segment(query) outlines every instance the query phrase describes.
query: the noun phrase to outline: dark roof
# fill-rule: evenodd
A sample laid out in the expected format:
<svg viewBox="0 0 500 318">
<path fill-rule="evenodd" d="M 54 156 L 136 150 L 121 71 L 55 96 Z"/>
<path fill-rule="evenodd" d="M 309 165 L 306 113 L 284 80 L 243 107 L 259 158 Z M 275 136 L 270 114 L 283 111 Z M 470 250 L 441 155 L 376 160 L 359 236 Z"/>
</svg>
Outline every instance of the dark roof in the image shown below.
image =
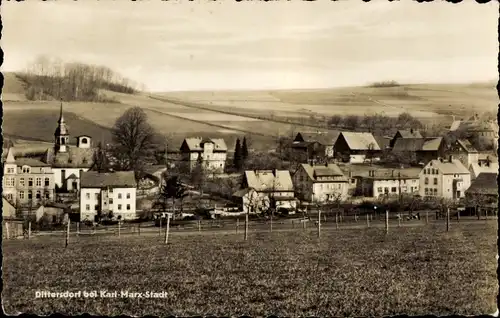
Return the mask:
<svg viewBox="0 0 500 318">
<path fill-rule="evenodd" d="M 476 153 L 478 152 L 474 147 L 469 140 L 465 139 L 458 139 L 456 142 L 467 152 L 472 153 Z"/>
<path fill-rule="evenodd" d="M 245 189 L 241 189 L 232 194 L 233 197 L 243 197 L 252 190 L 254 189 L 251 188 L 243 188 Z"/>
<path fill-rule="evenodd" d="M 334 132 L 299 132 L 296 136 L 294 140 L 295 141 L 315 142 L 315 141 L 325 146 L 333 146 L 339 134 Z"/>
<path fill-rule="evenodd" d="M 50 166 L 50 165 L 41 161 L 37 159 L 29 158 L 16 158 L 15 161 L 17 166 L 23 166 L 25 165 L 33 167 L 46 167 Z"/>
<path fill-rule="evenodd" d="M 133 171 L 123 171 L 107 173 L 101 173 L 94 171 L 90 171 L 86 172 L 82 172 L 81 177 L 80 183 L 82 188 L 92 188 L 115 187 L 136 187 L 137 185 Z"/>
<path fill-rule="evenodd" d="M 498 190 L 497 179 L 498 173 L 480 173 L 475 180 L 473 180 L 470 187 L 466 191 L 466 193 L 475 194 L 486 194 L 491 195 L 498 194 Z"/>
<path fill-rule="evenodd" d="M 385 149 L 389 147 L 390 145 L 390 139 L 386 137 L 382 136 L 374 136 L 374 138 L 378 144 L 380 148 L 381 149 Z"/>
<path fill-rule="evenodd" d="M 53 167 L 60 168 L 90 168 L 92 165 L 95 148 L 79 148 L 75 146 L 67 146 L 67 152 L 59 152 L 55 153 L 54 149 L 51 148 L 46 150 L 44 161 L 48 163 L 52 164 Z"/>
<path fill-rule="evenodd" d="M 439 150 L 439 145 L 440 147 L 442 141 L 442 137 L 435 137 L 431 138 L 400 138 L 396 140 L 392 151 L 435 151 Z"/>
<path fill-rule="evenodd" d="M 397 130 L 399 131 L 395 134 L 399 133 L 400 137 L 405 139 L 418 138 L 423 138 L 419 131 L 417 130 Z"/>
</svg>

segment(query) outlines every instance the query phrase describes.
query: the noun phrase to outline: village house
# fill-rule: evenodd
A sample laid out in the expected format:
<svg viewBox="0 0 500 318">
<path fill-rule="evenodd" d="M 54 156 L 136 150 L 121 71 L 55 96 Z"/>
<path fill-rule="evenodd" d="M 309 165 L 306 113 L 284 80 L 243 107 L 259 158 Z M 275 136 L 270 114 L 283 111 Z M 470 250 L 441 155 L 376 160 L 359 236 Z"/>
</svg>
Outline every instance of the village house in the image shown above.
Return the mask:
<svg viewBox="0 0 500 318">
<path fill-rule="evenodd" d="M 397 153 L 405 153 L 409 155 L 415 154 L 415 161 L 419 163 L 426 163 L 432 160 L 436 159 L 445 155 L 446 147 L 445 140 L 441 137 L 432 137 L 428 138 L 400 138 L 396 140 L 392 149 L 392 152 Z"/>
<path fill-rule="evenodd" d="M 133 171 L 126 171 L 103 173 L 90 171 L 82 173 L 81 178 L 80 205 L 80 219 L 94 221 L 97 217 L 107 216 L 111 215 L 117 219 L 128 220 L 136 218 L 136 191 L 137 185 Z"/>
<path fill-rule="evenodd" d="M 201 164 L 203 168 L 211 172 L 223 173 L 224 172 L 227 155 L 227 147 L 223 138 L 209 138 L 193 137 L 191 138 L 186 138 L 183 142 L 180 148 L 180 151 L 182 155 L 182 160 L 187 171 L 191 172 L 197 164 Z"/>
<path fill-rule="evenodd" d="M 70 209 L 68 205 L 60 203 L 46 203 L 41 205 L 34 211 L 35 221 L 40 222 L 47 224 L 64 224 L 69 217 Z"/>
<path fill-rule="evenodd" d="M 498 173 L 499 167 L 498 159 L 496 156 L 485 154 L 479 154 L 477 162 L 472 162 L 469 166 L 469 170 L 471 173 L 471 181 L 478 177 L 482 173 Z"/>
<path fill-rule="evenodd" d="M 235 193 L 236 196 L 245 196 L 243 209 L 247 208 L 252 212 L 257 210 L 264 211 L 268 208 L 273 208 L 277 210 L 283 209 L 295 211 L 297 201 L 295 197 L 293 182 L 289 170 L 250 170 L 245 172 L 242 183 L 242 190 L 248 189 L 248 190 Z"/>
<path fill-rule="evenodd" d="M 473 138 L 476 137 L 480 138 L 492 145 L 492 149 L 496 151 L 498 147 L 498 140 L 499 136 L 498 134 L 499 128 L 498 123 L 494 120 L 482 120 L 477 113 L 468 119 L 462 120 L 454 120 L 450 127 L 450 131 L 455 131 L 460 130 L 467 131 Z"/>
<path fill-rule="evenodd" d="M 496 211 L 498 210 L 498 185 L 497 180 L 498 174 L 497 172 L 493 173 L 481 173 L 473 182 L 472 180 L 471 186 L 467 189 L 465 193 L 468 205 L 473 208 L 478 208 Z"/>
<path fill-rule="evenodd" d="M 293 141 L 292 140 L 291 148 L 294 158 L 299 158 L 303 162 L 307 162 L 311 160 L 321 160 L 324 158 L 332 158 L 334 154 L 333 147 L 335 141 L 338 135 L 330 132 L 319 132 L 313 133 L 298 132 Z"/>
<path fill-rule="evenodd" d="M 421 134 L 418 130 L 410 129 L 408 130 L 398 130 L 390 142 L 390 148 L 394 147 L 395 143 L 398 139 L 419 139 L 423 138 Z"/>
<path fill-rule="evenodd" d="M 465 197 L 465 192 L 469 187 L 471 183 L 470 171 L 458 160 L 453 158 L 453 156 L 449 156 L 448 161 L 442 158 L 430 161 L 421 171 L 419 175 L 420 183 L 420 196 L 425 197 L 438 197 L 450 199 L 457 199 Z"/>
<path fill-rule="evenodd" d="M 13 152 L 13 148 L 9 148 L 4 163 L 3 188 L 3 196 L 15 206 L 36 206 L 44 202 L 54 200 L 55 192 L 54 174 L 50 165 L 33 158 L 14 158 Z"/>
<path fill-rule="evenodd" d="M 447 152 L 449 155 L 453 155 L 453 157 L 459 160 L 467 167 L 474 163 L 477 163 L 479 159 L 479 153 L 470 142 L 466 139 L 457 139 L 448 146 Z"/>
<path fill-rule="evenodd" d="M 16 209 L 14 205 L 3 195 L 2 196 L 2 217 L 4 220 L 9 219 L 15 219 L 16 217 Z"/>
<path fill-rule="evenodd" d="M 299 168 L 293 177 L 293 182 L 295 186 L 298 198 L 305 201 L 312 202 L 323 202 L 344 200 L 348 197 L 349 181 L 339 167 L 335 164 L 325 163 L 327 164 L 321 165 L 301 164 Z"/>
<path fill-rule="evenodd" d="M 368 170 L 368 175 L 361 175 L 357 174 L 355 177 L 358 181 L 356 194 L 366 197 L 372 197 L 377 198 L 385 196 L 398 196 L 401 194 L 410 194 L 417 195 L 419 192 L 419 175 L 420 169 L 410 168 L 405 169 L 384 169 Z"/>
<path fill-rule="evenodd" d="M 42 161 L 52 166 L 56 188 L 60 192 L 71 192 L 78 191 L 80 184 L 80 177 L 81 173 L 87 171 L 92 167 L 95 148 L 92 147 L 91 141 L 91 137 L 86 135 L 81 135 L 76 137 L 76 145 L 70 144 L 69 139 L 70 139 L 69 130 L 65 122 L 63 114 L 63 107 L 61 103 L 60 113 L 60 117 L 58 121 L 58 125 L 54 133 L 55 141 L 54 147 L 46 150 Z"/>
<path fill-rule="evenodd" d="M 376 160 L 380 155 L 381 149 L 374 137 L 371 133 L 361 132 L 341 132 L 334 145 L 334 157 L 343 162 L 358 163 L 363 163 L 367 160 Z"/>
</svg>

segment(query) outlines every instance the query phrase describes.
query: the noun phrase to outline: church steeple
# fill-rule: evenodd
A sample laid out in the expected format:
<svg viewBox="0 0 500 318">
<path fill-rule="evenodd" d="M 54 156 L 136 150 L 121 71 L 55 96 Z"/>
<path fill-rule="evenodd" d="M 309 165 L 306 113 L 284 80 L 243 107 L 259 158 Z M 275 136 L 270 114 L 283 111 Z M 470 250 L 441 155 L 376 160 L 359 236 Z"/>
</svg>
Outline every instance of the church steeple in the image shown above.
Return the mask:
<svg viewBox="0 0 500 318">
<path fill-rule="evenodd" d="M 62 101 L 61 99 L 60 110 L 60 116 L 58 122 L 58 126 L 55 131 L 54 135 L 55 139 L 55 150 L 58 152 L 66 152 L 67 150 L 67 145 L 69 141 L 69 132 L 67 127 L 64 121 L 63 112 L 63 106 Z"/>
</svg>

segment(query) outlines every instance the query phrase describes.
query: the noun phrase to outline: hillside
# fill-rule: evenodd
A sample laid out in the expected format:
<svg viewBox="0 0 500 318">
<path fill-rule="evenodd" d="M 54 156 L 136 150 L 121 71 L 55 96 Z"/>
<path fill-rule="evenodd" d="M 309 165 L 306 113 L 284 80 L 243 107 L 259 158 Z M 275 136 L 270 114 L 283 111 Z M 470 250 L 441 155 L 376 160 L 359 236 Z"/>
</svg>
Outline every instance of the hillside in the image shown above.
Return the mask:
<svg viewBox="0 0 500 318">
<path fill-rule="evenodd" d="M 169 138 L 175 150 L 179 145 L 185 136 L 224 137 L 231 150 L 237 137 L 248 136 L 252 147 L 263 150 L 274 148 L 278 136 L 293 136 L 296 132 L 324 130 L 313 126 L 323 127 L 323 122 L 332 115 L 360 115 L 383 112 L 387 115 L 398 115 L 406 110 L 426 123 L 441 122 L 451 123 L 453 114 L 459 118 L 475 112 L 497 111 L 498 99 L 495 86 L 491 84 L 456 85 L 408 85 L 396 87 L 361 87 L 311 90 L 187 92 L 178 92 L 151 94 L 140 93 L 128 94 L 99 89 L 99 95 L 117 102 L 110 103 L 64 102 L 64 108 L 72 137 L 82 133 L 90 134 L 96 140 L 108 140 L 110 136 L 109 129 L 117 118 L 129 107 L 138 106 L 145 109 L 154 128 Z M 4 134 L 27 139 L 52 140 L 57 118 L 59 103 L 55 101 L 26 101 L 23 94 L 23 83 L 11 73 L 6 73 L 4 91 Z"/>
</svg>

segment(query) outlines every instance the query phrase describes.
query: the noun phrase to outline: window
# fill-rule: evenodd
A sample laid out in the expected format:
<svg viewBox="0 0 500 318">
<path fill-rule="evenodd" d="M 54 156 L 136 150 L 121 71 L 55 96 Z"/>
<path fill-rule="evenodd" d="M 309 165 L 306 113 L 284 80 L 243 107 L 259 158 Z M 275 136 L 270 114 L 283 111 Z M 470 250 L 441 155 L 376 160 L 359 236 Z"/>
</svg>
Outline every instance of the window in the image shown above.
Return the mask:
<svg viewBox="0 0 500 318">
<path fill-rule="evenodd" d="M 383 191 L 382 187 L 378 187 L 377 190 L 377 192 L 381 193 Z"/>
<path fill-rule="evenodd" d="M 19 182 L 20 186 L 24 187 L 25 185 L 25 178 L 23 177 L 19 179 Z"/>
<path fill-rule="evenodd" d="M 94 208 L 95 211 L 98 211 L 99 209 L 99 205 L 95 205 Z"/>
<path fill-rule="evenodd" d="M 7 193 L 7 198 L 8 200 L 12 201 L 13 197 L 13 195 L 9 193 L 8 195 Z"/>
<path fill-rule="evenodd" d="M 391 190 L 392 193 L 396 193 L 397 189 L 396 187 L 392 187 Z"/>
<path fill-rule="evenodd" d="M 95 193 L 94 196 L 95 196 L 95 200 L 99 200 L 99 193 Z"/>
<path fill-rule="evenodd" d="M 83 144 L 87 144 L 88 143 L 87 138 L 83 138 L 81 139 L 82 143 Z"/>
<path fill-rule="evenodd" d="M 36 198 L 37 200 L 41 199 L 41 193 L 38 189 L 38 191 L 36 191 Z"/>
<path fill-rule="evenodd" d="M 5 185 L 8 186 L 12 187 L 15 186 L 15 179 L 12 177 L 9 177 L 5 178 Z"/>
<path fill-rule="evenodd" d="M 436 185 L 438 184 L 438 178 L 434 178 L 434 180 L 433 184 Z"/>
<path fill-rule="evenodd" d="M 118 199 L 122 199 L 122 194 L 120 193 L 118 193 Z"/>
<path fill-rule="evenodd" d="M 42 185 L 42 178 L 37 177 L 36 180 L 36 186 L 39 187 Z"/>
<path fill-rule="evenodd" d="M 433 191 L 435 196 L 437 196 L 437 188 L 434 188 Z"/>
<path fill-rule="evenodd" d="M 120 204 L 118 204 L 118 210 L 121 210 L 122 209 L 122 205 Z"/>
<path fill-rule="evenodd" d="M 31 178 L 28 178 L 28 186 L 31 187 L 33 186 L 33 178 L 29 177 Z"/>
<path fill-rule="evenodd" d="M 31 168 L 28 166 L 23 166 L 22 168 L 22 172 L 25 173 L 29 173 L 31 172 Z"/>
<path fill-rule="evenodd" d="M 90 211 L 90 205 L 88 204 L 86 204 L 86 210 L 89 211 Z"/>
<path fill-rule="evenodd" d="M 20 199 L 24 199 L 25 197 L 25 195 L 24 191 L 20 191 L 19 193 L 19 197 Z"/>
<path fill-rule="evenodd" d="M 45 182 L 44 183 L 47 188 L 50 184 L 50 179 L 49 178 L 45 178 Z"/>
<path fill-rule="evenodd" d="M 14 168 L 7 168 L 7 173 L 10 174 L 14 174 Z"/>
<path fill-rule="evenodd" d="M 384 190 L 385 193 L 389 193 L 389 188 L 387 187 L 385 187 Z"/>
<path fill-rule="evenodd" d="M 425 188 L 425 195 L 428 195 L 429 193 L 428 188 Z"/>
<path fill-rule="evenodd" d="M 40 171 L 42 174 L 45 173 L 45 168 L 40 168 Z"/>
<path fill-rule="evenodd" d="M 429 180 L 427 176 L 424 181 L 425 186 L 426 185 L 429 184 Z"/>
<path fill-rule="evenodd" d="M 45 192 L 45 199 L 49 200 L 50 198 L 50 192 Z"/>
<path fill-rule="evenodd" d="M 423 174 L 426 174 L 426 169 L 423 169 Z"/>
<path fill-rule="evenodd" d="M 113 198 L 109 198 L 109 204 L 113 204 Z"/>
<path fill-rule="evenodd" d="M 86 193 L 86 199 L 90 199 L 90 193 Z"/>
<path fill-rule="evenodd" d="M 28 192 L 28 199 L 31 200 L 32 198 L 32 192 L 30 189 Z"/>
<path fill-rule="evenodd" d="M 126 204 L 128 205 L 126 206 L 127 210 L 130 210 L 130 204 Z"/>
</svg>

